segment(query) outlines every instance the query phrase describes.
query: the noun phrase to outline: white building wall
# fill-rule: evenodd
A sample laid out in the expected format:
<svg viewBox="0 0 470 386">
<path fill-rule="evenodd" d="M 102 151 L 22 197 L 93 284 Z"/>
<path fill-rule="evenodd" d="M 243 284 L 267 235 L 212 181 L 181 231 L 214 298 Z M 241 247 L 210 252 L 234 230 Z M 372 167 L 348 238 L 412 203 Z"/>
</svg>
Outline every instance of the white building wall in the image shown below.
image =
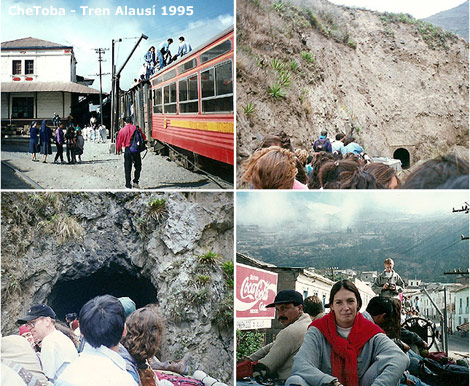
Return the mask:
<svg viewBox="0 0 470 386">
<path fill-rule="evenodd" d="M 361 312 L 365 311 L 369 302 L 371 298 L 376 296 L 371 287 L 370 287 L 364 282 L 356 278 L 354 281 L 354 283 L 358 289 L 361 296 L 362 302 Z"/>
<path fill-rule="evenodd" d="M 58 112 L 58 108 L 62 106 L 62 92 L 42 92 L 38 94 L 37 109 L 37 117 L 43 117 L 41 118 L 51 119 L 54 113 L 55 112 L 59 114 L 63 119 L 62 111 L 62 107 Z"/>
<path fill-rule="evenodd" d="M 1 82 L 11 82 L 13 77 L 12 70 L 12 64 L 13 60 L 21 60 L 21 75 L 14 75 L 21 78 L 21 82 L 25 81 L 25 60 L 34 60 L 34 74 L 26 76 L 32 77 L 34 82 L 70 82 L 75 76 L 75 69 L 70 66 L 75 67 L 75 61 L 70 50 L 59 49 L 61 50 L 49 50 L 1 51 Z"/>
<path fill-rule="evenodd" d="M 323 305 L 328 303 L 329 295 L 332 285 L 332 283 L 320 281 L 321 280 L 313 279 L 303 275 L 299 275 L 296 281 L 295 286 L 295 290 L 302 294 L 304 298 L 315 295 L 319 297 L 323 301 Z"/>
<path fill-rule="evenodd" d="M 455 293 L 455 310 L 453 328 L 454 333 L 457 326 L 464 323 L 469 320 L 469 291 L 468 287 L 464 289 Z"/>
</svg>

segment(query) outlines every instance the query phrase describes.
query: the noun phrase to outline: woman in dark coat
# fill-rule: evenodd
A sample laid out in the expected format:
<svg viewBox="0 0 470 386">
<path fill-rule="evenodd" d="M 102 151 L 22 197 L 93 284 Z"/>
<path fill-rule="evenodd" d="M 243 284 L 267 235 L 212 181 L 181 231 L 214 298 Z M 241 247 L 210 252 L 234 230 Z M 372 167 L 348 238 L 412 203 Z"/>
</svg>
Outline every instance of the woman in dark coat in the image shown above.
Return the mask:
<svg viewBox="0 0 470 386">
<path fill-rule="evenodd" d="M 47 156 L 48 154 L 52 154 L 51 137 L 52 139 L 52 130 L 48 127 L 46 125 L 46 120 L 42 120 L 42 125 L 40 131 L 40 153 L 44 155 L 43 162 L 44 163 L 48 163 L 46 162 Z"/>
<path fill-rule="evenodd" d="M 36 162 L 38 160 L 36 156 L 37 150 L 39 129 L 37 127 L 37 123 L 34 120 L 31 124 L 30 131 L 30 133 L 29 152 L 32 153 L 32 161 Z"/>
</svg>

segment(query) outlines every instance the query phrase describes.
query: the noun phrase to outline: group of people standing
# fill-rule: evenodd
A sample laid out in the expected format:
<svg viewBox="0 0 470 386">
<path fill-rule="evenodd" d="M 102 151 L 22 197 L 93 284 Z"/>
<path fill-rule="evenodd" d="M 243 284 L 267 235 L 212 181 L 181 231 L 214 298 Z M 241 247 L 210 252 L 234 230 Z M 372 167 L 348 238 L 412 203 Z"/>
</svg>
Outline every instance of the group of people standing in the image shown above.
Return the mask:
<svg viewBox="0 0 470 386">
<path fill-rule="evenodd" d="M 151 46 L 147 52 L 144 57 L 144 67 L 145 75 L 143 73 L 141 77 L 145 76 L 145 79 L 147 80 L 154 74 L 156 70 L 160 70 L 169 64 L 174 61 L 179 57 L 181 57 L 190 52 L 192 48 L 190 44 L 186 42 L 184 36 L 179 36 L 179 42 L 178 51 L 176 55 L 172 56 L 170 50 L 170 46 L 173 42 L 173 38 L 169 38 L 165 41 L 161 42 L 158 46 L 157 51 L 155 51 L 155 47 Z"/>
<path fill-rule="evenodd" d="M 64 145 L 66 151 L 67 161 L 69 164 L 73 164 L 77 162 L 77 155 L 78 157 L 78 162 L 82 163 L 81 156 L 84 150 L 84 139 L 80 128 L 77 124 L 77 127 L 69 126 L 64 133 L 64 124 L 60 123 L 54 131 L 46 125 L 46 120 L 43 120 L 40 129 L 37 128 L 37 122 L 33 121 L 30 128 L 30 134 L 29 151 L 32 155 L 32 162 L 39 162 L 37 155 L 38 151 L 43 157 L 42 162 L 47 164 L 47 156 L 52 154 L 52 143 L 56 143 L 57 152 L 54 159 L 54 163 L 58 163 L 60 157 L 60 162 L 64 164 Z"/>
</svg>

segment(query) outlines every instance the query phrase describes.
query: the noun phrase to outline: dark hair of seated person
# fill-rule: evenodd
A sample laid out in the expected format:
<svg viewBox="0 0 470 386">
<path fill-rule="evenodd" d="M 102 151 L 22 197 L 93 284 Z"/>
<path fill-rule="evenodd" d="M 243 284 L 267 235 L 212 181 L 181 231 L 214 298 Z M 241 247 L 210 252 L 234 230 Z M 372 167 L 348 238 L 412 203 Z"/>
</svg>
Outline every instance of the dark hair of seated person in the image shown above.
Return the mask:
<svg viewBox="0 0 470 386">
<path fill-rule="evenodd" d="M 381 184 L 378 184 L 375 177 L 371 174 L 361 169 L 357 169 L 356 171 L 352 172 L 343 172 L 341 175 L 341 181 L 339 184 L 339 189 L 379 189 L 383 188 Z"/>
<path fill-rule="evenodd" d="M 323 304 L 321 300 L 318 296 L 315 295 L 307 297 L 304 301 L 304 312 L 308 314 L 312 317 L 316 316 L 324 311 Z"/>
<path fill-rule="evenodd" d="M 449 155 L 439 156 L 426 162 L 411 173 L 401 187 L 403 189 L 469 189 L 469 162 L 453 154 Z M 463 176 L 465 178 L 459 178 Z"/>
<path fill-rule="evenodd" d="M 374 296 L 369 302 L 367 306 L 366 311 L 373 317 L 384 314 L 383 324 L 382 322 L 380 326 L 385 332 L 388 337 L 392 339 L 396 338 L 400 339 L 401 319 L 401 304 L 398 299 L 398 303 L 394 301 L 395 299 L 389 297 L 379 296 Z"/>
<path fill-rule="evenodd" d="M 340 189 L 340 186 L 343 180 L 351 177 L 351 174 L 357 171 L 359 167 L 358 162 L 351 160 L 341 160 L 339 161 L 334 161 L 326 162 L 320 169 L 319 174 L 319 178 L 321 186 L 325 189 Z"/>
<path fill-rule="evenodd" d="M 125 321 L 125 314 L 124 309 L 121 303 L 116 297 L 109 295 L 98 296 L 92 299 L 85 304 L 80 311 L 79 315 L 80 331 L 88 343 L 93 347 L 97 348 L 102 345 L 110 348 L 118 345 L 122 337 Z"/>
<path fill-rule="evenodd" d="M 308 185 L 307 183 L 309 189 L 320 189 L 321 185 L 319 177 L 319 173 L 320 169 L 325 163 L 330 161 L 334 161 L 334 157 L 331 153 L 325 152 L 316 153 L 312 161 L 311 160 L 312 171 L 308 179 Z"/>
</svg>

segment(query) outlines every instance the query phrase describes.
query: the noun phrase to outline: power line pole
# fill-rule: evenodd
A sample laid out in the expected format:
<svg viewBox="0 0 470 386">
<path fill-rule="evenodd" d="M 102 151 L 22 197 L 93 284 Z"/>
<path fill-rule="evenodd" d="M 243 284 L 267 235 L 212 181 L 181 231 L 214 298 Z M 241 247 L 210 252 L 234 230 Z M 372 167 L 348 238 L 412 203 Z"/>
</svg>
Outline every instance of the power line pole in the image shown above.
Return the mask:
<svg viewBox="0 0 470 386">
<path fill-rule="evenodd" d="M 98 48 L 94 50 L 96 51 L 94 52 L 98 54 L 99 69 L 100 89 L 100 124 L 103 125 L 103 115 L 102 96 L 102 69 L 101 62 L 103 61 L 102 56 L 108 48 Z"/>
</svg>

